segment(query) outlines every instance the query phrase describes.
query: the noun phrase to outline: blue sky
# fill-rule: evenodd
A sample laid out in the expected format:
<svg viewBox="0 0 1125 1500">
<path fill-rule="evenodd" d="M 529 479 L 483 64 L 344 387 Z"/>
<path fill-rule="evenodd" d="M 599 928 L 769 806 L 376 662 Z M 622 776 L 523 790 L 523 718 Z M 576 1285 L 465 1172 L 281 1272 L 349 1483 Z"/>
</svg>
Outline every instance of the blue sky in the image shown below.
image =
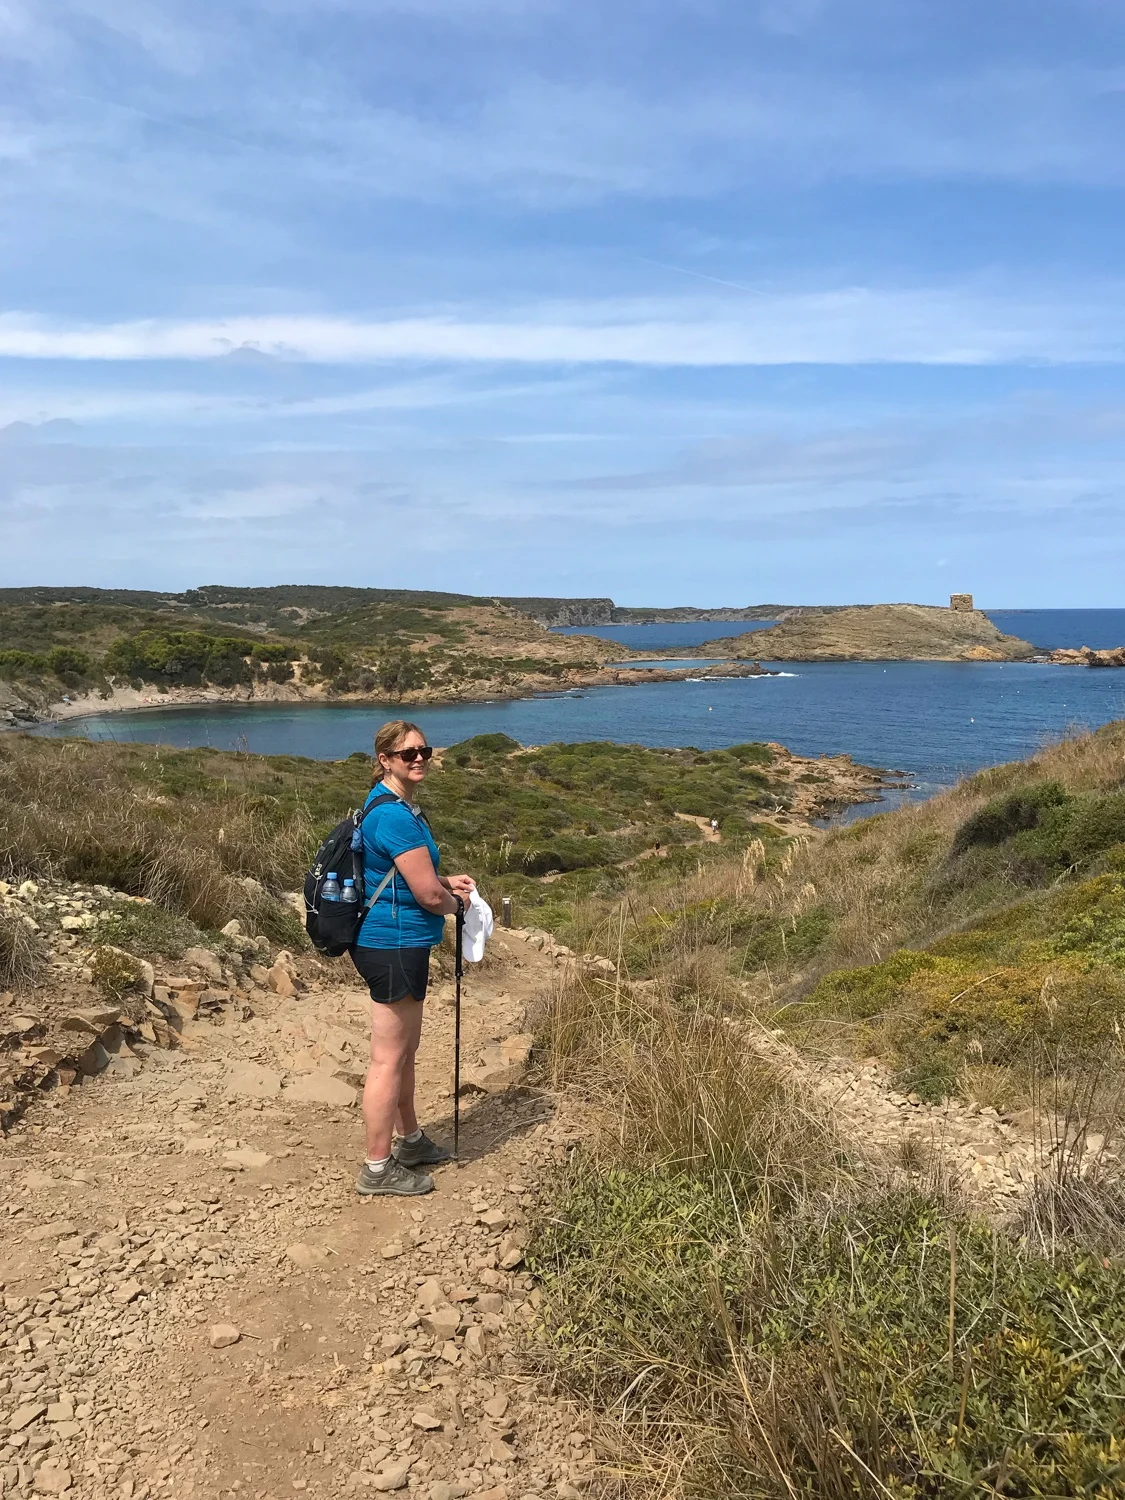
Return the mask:
<svg viewBox="0 0 1125 1500">
<path fill-rule="evenodd" d="M 625 604 L 934 600 L 967 588 L 988 606 L 1124 605 L 1125 315 L 1125 9 L 1096 0 L 477 0 L 0 0 L 0 582 L 149 586 L 317 581 L 507 593 L 608 594 Z"/>
</svg>

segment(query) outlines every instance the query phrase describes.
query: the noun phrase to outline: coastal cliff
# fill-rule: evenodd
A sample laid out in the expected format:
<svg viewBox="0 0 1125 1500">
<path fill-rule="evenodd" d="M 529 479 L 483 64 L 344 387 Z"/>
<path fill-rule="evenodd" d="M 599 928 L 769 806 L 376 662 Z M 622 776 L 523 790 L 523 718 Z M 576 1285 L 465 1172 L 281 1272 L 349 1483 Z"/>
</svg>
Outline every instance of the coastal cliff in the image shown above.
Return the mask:
<svg viewBox="0 0 1125 1500">
<path fill-rule="evenodd" d="M 911 604 L 892 604 L 805 610 L 790 616 L 771 628 L 707 642 L 700 650 L 716 655 L 784 661 L 863 661 L 918 660 L 1011 661 L 1031 659 L 1036 648 L 1017 637 L 1003 634 L 982 612 Z"/>
</svg>

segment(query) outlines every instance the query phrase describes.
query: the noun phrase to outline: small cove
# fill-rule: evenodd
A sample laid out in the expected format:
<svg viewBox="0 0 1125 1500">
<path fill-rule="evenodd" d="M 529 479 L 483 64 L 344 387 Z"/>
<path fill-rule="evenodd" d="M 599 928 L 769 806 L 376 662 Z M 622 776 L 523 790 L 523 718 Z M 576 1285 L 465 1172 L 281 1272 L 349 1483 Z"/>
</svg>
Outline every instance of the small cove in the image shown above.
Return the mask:
<svg viewBox="0 0 1125 1500">
<path fill-rule="evenodd" d="M 526 744 L 597 739 L 707 749 L 753 740 L 775 740 L 804 755 L 850 753 L 856 760 L 905 772 L 914 784 L 913 796 L 923 796 L 982 766 L 1031 754 L 1054 738 L 1125 716 L 1125 673 L 1038 664 L 908 663 L 780 664 L 781 676 L 610 686 L 511 700 L 438 706 L 265 704 L 156 709 L 70 720 L 37 733 L 220 748 L 331 759 L 370 749 L 373 730 L 384 718 L 406 714 L 419 720 L 433 743 L 445 746 L 478 733 L 500 731 Z"/>
</svg>

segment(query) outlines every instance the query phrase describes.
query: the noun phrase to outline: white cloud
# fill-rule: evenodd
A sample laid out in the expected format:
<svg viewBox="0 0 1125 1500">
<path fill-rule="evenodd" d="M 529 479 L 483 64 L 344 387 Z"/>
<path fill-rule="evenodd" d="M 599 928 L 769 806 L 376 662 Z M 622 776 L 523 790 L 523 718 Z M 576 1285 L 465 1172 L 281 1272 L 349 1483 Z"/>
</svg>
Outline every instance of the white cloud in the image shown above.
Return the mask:
<svg viewBox="0 0 1125 1500">
<path fill-rule="evenodd" d="M 246 344 L 282 360 L 335 364 L 418 363 L 556 365 L 619 364 L 664 367 L 759 366 L 794 364 L 908 363 L 973 366 L 1025 361 L 1119 363 L 1124 358 L 1125 298 L 1117 285 L 1089 289 L 1082 300 L 949 288 L 905 290 L 857 288 L 823 292 L 767 292 L 718 302 L 629 300 L 541 305 L 503 318 L 449 314 L 370 320 L 306 316 L 244 316 L 186 321 L 157 319 L 96 325 L 68 325 L 13 313 L 0 315 L 0 357 L 30 360 L 109 361 L 213 361 Z"/>
</svg>

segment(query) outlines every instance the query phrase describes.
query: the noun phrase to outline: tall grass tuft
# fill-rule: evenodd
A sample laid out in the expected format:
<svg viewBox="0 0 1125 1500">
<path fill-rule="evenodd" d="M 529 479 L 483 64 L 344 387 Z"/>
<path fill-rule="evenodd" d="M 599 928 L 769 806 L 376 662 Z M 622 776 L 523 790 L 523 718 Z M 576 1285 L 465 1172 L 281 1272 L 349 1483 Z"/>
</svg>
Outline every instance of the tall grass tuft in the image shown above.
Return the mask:
<svg viewBox="0 0 1125 1500">
<path fill-rule="evenodd" d="M 0 908 L 0 990 L 25 991 L 31 988 L 46 959 L 35 933 L 17 913 Z"/>
</svg>

